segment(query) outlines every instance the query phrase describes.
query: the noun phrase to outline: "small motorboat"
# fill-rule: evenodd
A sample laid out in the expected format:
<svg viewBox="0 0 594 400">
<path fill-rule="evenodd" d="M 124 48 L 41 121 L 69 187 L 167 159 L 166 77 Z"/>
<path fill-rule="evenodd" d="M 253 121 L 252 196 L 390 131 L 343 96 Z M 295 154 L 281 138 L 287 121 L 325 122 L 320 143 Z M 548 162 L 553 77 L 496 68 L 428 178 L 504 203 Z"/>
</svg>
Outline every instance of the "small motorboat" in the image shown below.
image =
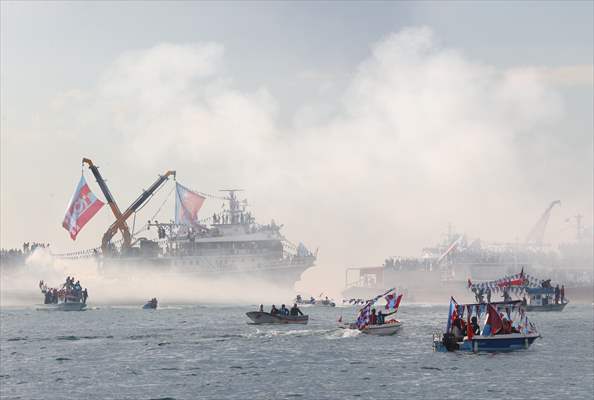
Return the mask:
<svg viewBox="0 0 594 400">
<path fill-rule="evenodd" d="M 356 322 L 352 323 L 347 323 L 339 325 L 340 328 L 349 329 L 358 329 L 361 333 L 380 336 L 388 336 L 393 335 L 399 331 L 403 323 L 396 319 L 385 319 L 385 317 L 396 314 L 398 310 L 403 294 L 396 294 L 396 289 L 392 288 L 386 292 L 377 296 L 373 300 L 368 300 L 364 307 L 359 310 L 359 314 Z M 373 305 L 383 298 L 385 301 L 385 306 L 381 306 L 379 311 L 376 315 L 376 310 Z M 389 311 L 383 315 L 381 308 Z M 342 323 L 342 316 L 338 322 Z"/>
<path fill-rule="evenodd" d="M 433 349 L 440 352 L 455 351 L 480 352 L 504 352 L 528 349 L 540 335 L 533 324 L 529 322 L 525 312 L 525 307 L 520 300 L 494 303 L 458 304 L 452 297 L 451 301 L 447 327 L 443 334 L 437 333 L 433 335 Z M 465 332 L 459 326 L 464 319 L 464 313 L 468 322 L 471 316 L 477 321 L 485 321 L 480 327 L 480 334 L 473 334 L 472 329 L 468 327 Z M 506 312 L 507 316 L 501 317 L 502 311 Z M 516 314 L 517 318 L 511 318 Z"/>
<path fill-rule="evenodd" d="M 555 303 L 555 288 L 549 287 L 544 288 L 540 287 L 541 288 L 526 288 L 526 292 L 529 296 L 528 304 L 526 306 L 526 311 L 562 311 L 569 302 L 568 298 L 558 299 Z"/>
<path fill-rule="evenodd" d="M 253 321 L 253 324 L 308 324 L 308 315 L 301 315 L 295 316 L 287 315 L 271 314 L 267 312 L 261 311 L 253 311 L 251 312 L 247 312 L 246 314 L 248 318 Z"/>
<path fill-rule="evenodd" d="M 157 299 L 155 298 L 154 298 L 150 300 L 145 304 L 144 304 L 142 308 L 145 309 L 157 309 L 158 303 Z"/>
</svg>

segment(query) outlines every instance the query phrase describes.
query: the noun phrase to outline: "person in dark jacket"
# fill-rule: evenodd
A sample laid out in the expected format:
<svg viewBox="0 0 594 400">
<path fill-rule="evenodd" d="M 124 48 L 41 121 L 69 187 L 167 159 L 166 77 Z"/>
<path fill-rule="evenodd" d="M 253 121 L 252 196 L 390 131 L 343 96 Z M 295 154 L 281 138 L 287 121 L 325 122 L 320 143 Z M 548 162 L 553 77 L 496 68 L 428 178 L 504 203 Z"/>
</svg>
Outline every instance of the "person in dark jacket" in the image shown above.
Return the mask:
<svg viewBox="0 0 594 400">
<path fill-rule="evenodd" d="M 293 316 L 303 315 L 303 314 L 299 308 L 298 309 L 296 302 L 293 307 L 292 307 L 290 311 L 290 315 Z"/>
</svg>

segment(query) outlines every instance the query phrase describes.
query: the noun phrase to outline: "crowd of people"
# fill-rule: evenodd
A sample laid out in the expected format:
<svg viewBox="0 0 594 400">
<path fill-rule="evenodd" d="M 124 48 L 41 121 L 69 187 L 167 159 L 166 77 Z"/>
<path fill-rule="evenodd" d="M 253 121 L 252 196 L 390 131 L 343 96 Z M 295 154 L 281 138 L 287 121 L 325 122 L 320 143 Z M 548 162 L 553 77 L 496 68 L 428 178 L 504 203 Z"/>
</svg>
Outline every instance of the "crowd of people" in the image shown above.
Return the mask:
<svg viewBox="0 0 594 400">
<path fill-rule="evenodd" d="M 60 300 L 65 303 L 72 302 L 79 302 L 86 303 L 88 296 L 88 290 L 80 285 L 80 282 L 73 277 L 68 276 L 64 284 L 59 289 L 55 288 L 49 288 L 42 279 L 39 284 L 41 290 L 45 297 L 44 304 L 57 304 Z"/>
<path fill-rule="evenodd" d="M 49 243 L 31 242 L 24 242 L 21 249 L 14 248 L 10 249 L 0 249 L 0 265 L 14 265 L 21 264 L 25 261 L 25 257 L 29 255 L 39 248 L 49 248 L 50 244 Z"/>
</svg>

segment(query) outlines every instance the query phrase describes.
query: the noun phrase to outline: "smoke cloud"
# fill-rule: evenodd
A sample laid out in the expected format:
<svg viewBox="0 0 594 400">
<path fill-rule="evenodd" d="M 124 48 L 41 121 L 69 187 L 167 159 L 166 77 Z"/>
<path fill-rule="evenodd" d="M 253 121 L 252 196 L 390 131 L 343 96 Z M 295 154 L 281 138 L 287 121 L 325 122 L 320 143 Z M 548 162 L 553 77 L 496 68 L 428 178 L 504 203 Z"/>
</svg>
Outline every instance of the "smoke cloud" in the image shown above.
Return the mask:
<svg viewBox="0 0 594 400">
<path fill-rule="evenodd" d="M 540 154 L 550 154 L 548 137 L 536 133 L 552 130 L 565 114 L 561 95 L 551 83 L 550 73 L 537 68 L 502 69 L 476 61 L 459 51 L 441 45 L 430 28 L 416 26 L 390 35 L 373 44 L 369 57 L 355 67 L 331 105 L 317 109 L 314 92 L 310 103 L 294 111 L 291 123 L 282 117 L 281 102 L 263 86 L 254 90 L 240 90 L 225 72 L 224 46 L 217 44 L 165 44 L 121 54 L 91 88 L 74 90 L 56 98 L 50 115 L 39 116 L 37 129 L 32 129 L 29 140 L 47 145 L 47 157 L 55 162 L 46 172 L 52 174 L 51 191 L 56 198 L 48 208 L 49 216 L 34 216 L 56 248 L 67 249 L 70 244 L 57 225 L 75 181 L 75 170 L 81 156 L 91 156 L 111 179 L 109 183 L 117 199 L 131 199 L 160 172 L 177 168 L 179 181 L 197 190 L 212 192 L 232 186 L 244 188 L 257 217 L 263 224 L 273 219 L 285 225 L 283 232 L 293 242 L 302 241 L 312 249 L 319 247 L 318 267 L 307 272 L 297 288 L 312 292 L 341 289 L 343 282 L 343 267 L 377 265 L 390 255 L 418 255 L 422 247 L 437 242 L 448 221 L 476 237 L 509 241 L 525 236 L 548 202 L 560 196 L 555 186 L 564 188 L 563 199 L 572 206 L 590 212 L 592 199 L 591 172 L 581 169 L 564 171 L 580 181 L 568 188 L 560 171 L 541 163 Z M 96 246 L 111 217 L 106 210 L 81 234 L 80 248 Z M 320 74 L 320 93 L 326 91 L 334 77 Z M 221 206 L 211 201 L 204 210 L 206 216 Z M 148 218 L 156 207 L 152 202 L 141 218 Z M 7 215 L 7 233 L 17 222 Z M 46 135 L 36 135 L 41 124 Z"/>
</svg>

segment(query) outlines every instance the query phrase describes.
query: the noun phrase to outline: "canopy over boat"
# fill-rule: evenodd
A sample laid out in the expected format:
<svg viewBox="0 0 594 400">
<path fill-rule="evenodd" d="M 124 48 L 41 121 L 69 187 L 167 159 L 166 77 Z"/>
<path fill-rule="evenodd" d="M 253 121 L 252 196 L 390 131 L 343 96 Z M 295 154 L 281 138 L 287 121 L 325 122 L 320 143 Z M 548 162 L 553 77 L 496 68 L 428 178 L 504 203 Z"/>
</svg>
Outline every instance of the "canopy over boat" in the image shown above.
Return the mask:
<svg viewBox="0 0 594 400">
<path fill-rule="evenodd" d="M 511 300 L 511 294 L 523 297 L 528 311 L 561 311 L 569 301 L 565 296 L 565 291 L 563 285 L 560 289 L 558 285 L 552 288 L 550 280 L 541 280 L 526 274 L 522 268 L 521 272 L 517 274 L 507 276 L 498 280 L 476 283 L 472 283 L 470 279 L 468 281 L 468 289 L 472 291 L 475 295 L 477 302 L 481 303 L 485 302 L 484 295 L 487 294 L 487 302 L 490 302 L 492 292 L 501 292 L 506 300 Z M 528 295 L 528 299 L 524 298 Z"/>
<path fill-rule="evenodd" d="M 477 352 L 482 351 L 510 351 L 527 348 L 540 336 L 535 327 L 528 319 L 523 301 L 515 301 L 491 303 L 482 303 L 460 304 L 452 297 L 450 303 L 447 325 L 444 334 L 434 335 L 434 350 L 439 351 L 452 351 L 456 350 Z"/>
</svg>

